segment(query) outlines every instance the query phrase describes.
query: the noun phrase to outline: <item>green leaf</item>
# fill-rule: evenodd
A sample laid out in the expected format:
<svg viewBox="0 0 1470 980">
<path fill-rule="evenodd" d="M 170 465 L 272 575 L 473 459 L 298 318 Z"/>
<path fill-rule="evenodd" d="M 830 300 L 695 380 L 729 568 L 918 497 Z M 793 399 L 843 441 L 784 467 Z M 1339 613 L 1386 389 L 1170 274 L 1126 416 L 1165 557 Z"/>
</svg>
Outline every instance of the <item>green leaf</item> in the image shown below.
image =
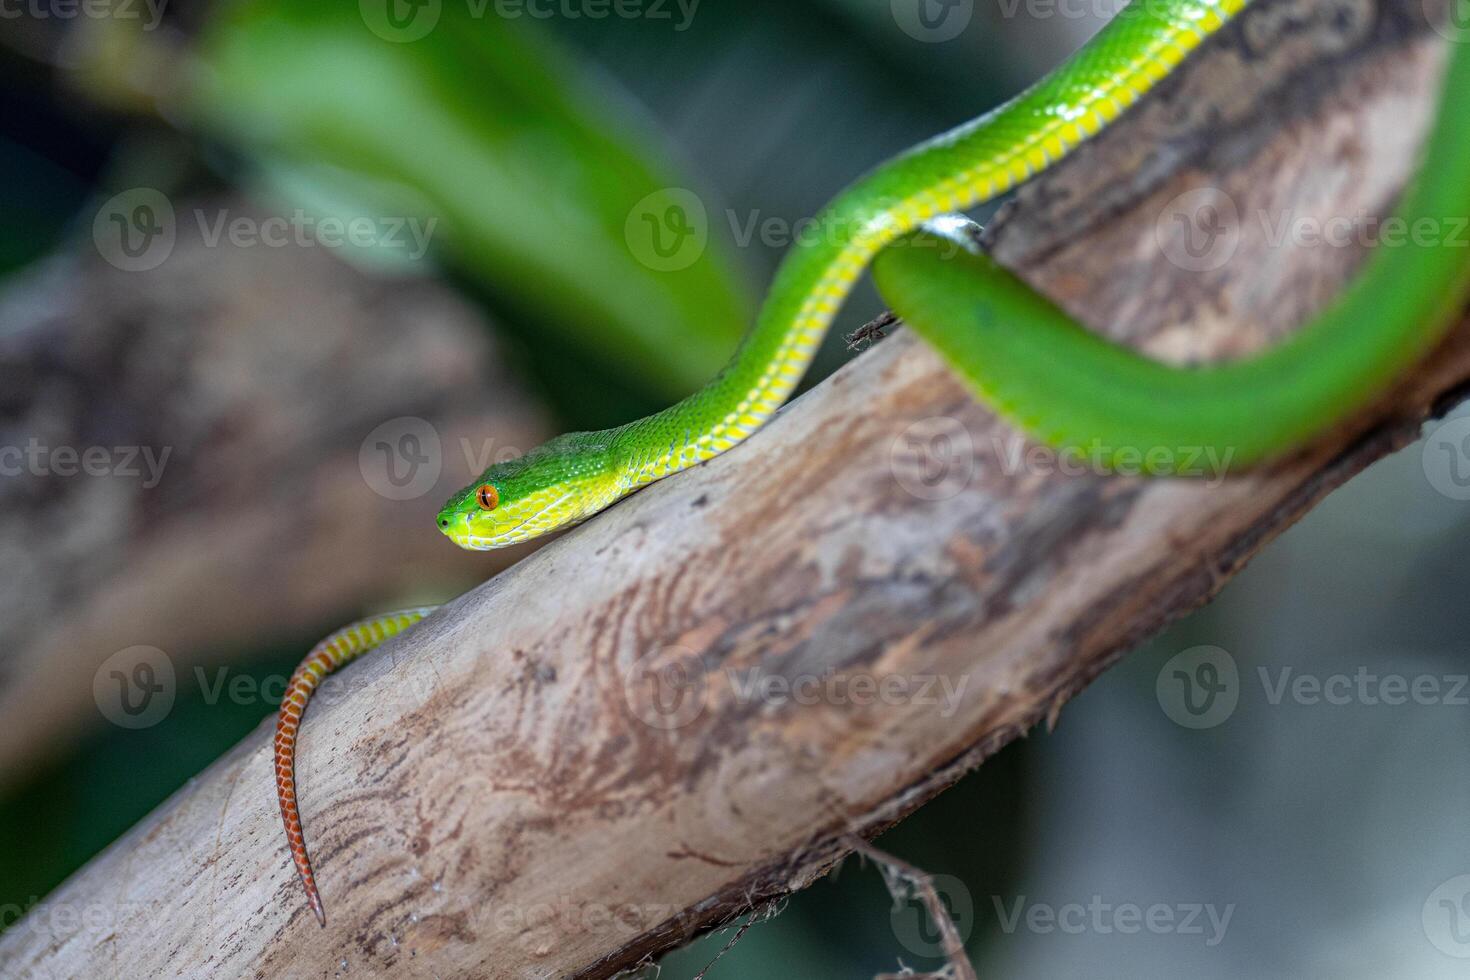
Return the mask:
<svg viewBox="0 0 1470 980">
<path fill-rule="evenodd" d="M 388 21 L 370 26 L 372 3 L 301 4 L 284 0 L 249 0 L 224 7 L 198 43 L 198 77 L 181 116 L 255 158 L 281 191 L 302 207 L 354 197 L 357 211 L 433 222 L 433 251 L 487 285 L 531 320 L 549 326 L 626 377 L 677 395 L 706 382 L 731 353 L 753 314 L 751 300 L 726 251 L 709 234 L 709 197 L 688 189 L 692 181 L 671 165 L 667 143 L 618 93 L 615 84 L 573 61 L 534 22 L 496 17 L 493 6 L 430 3 L 406 10 L 432 16 L 403 30 Z"/>
</svg>

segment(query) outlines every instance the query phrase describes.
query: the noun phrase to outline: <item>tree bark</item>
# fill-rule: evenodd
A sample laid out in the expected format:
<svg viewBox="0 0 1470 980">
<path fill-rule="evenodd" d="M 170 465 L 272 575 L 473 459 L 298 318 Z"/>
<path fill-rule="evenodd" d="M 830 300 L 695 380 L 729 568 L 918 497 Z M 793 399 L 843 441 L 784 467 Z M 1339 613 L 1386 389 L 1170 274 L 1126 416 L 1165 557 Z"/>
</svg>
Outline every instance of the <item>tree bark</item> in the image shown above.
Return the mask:
<svg viewBox="0 0 1470 980">
<path fill-rule="evenodd" d="M 282 843 L 264 726 L 77 875 L 0 940 L 0 955 L 22 975 L 142 975 L 607 977 L 818 878 L 849 850 L 843 838 L 880 832 L 1061 706 L 1131 646 L 1212 596 L 1258 549 L 1363 466 L 1415 439 L 1422 421 L 1452 405 L 1470 382 L 1470 327 L 1463 326 L 1377 405 L 1285 460 L 1224 479 L 1152 480 L 1057 472 L 1056 456 L 1028 445 L 968 395 L 937 356 L 907 334 L 885 341 L 800 399 L 750 441 L 701 468 L 651 487 L 452 603 L 402 639 L 345 672 L 346 695 L 306 714 L 298 776 L 329 923 L 322 933 L 306 907 Z M 1351 274 L 1366 250 L 1271 240 L 1276 218 L 1390 213 L 1432 114 L 1447 47 L 1415 3 L 1260 1 L 1141 108 L 1023 195 L 991 232 L 997 253 L 1091 324 L 1166 358 L 1222 357 L 1264 345 L 1327 299 Z M 1195 272 L 1199 249 L 1179 253 L 1169 232 L 1180 195 L 1205 187 L 1239 212 L 1227 262 Z M 91 911 L 94 925 L 60 923 Z"/>
</svg>

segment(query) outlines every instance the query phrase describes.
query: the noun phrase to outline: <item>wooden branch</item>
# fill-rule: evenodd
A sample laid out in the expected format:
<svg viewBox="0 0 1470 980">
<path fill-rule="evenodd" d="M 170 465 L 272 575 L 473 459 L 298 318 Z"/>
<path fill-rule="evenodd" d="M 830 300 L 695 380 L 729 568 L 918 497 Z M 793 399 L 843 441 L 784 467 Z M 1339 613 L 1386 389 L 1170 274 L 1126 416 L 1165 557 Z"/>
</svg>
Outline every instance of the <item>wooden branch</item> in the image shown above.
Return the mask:
<svg viewBox="0 0 1470 980">
<path fill-rule="evenodd" d="M 748 443 L 694 471 L 649 488 L 458 600 L 400 641 L 344 672 L 345 695 L 308 712 L 301 745 L 302 806 L 328 914 L 324 933 L 307 910 L 282 843 L 264 729 L 242 743 L 0 937 L 0 958 L 19 975 L 146 975 L 607 977 L 817 878 L 848 850 L 843 839 L 887 827 L 1064 703 L 1127 648 L 1210 597 L 1262 545 L 1363 466 L 1414 439 L 1420 425 L 1470 383 L 1470 328 L 1463 328 L 1376 408 L 1288 460 L 1233 478 L 1156 481 L 1054 472 L 1055 456 L 1028 447 L 966 394 L 937 356 L 906 334 L 885 341 L 798 401 Z M 1260 245 L 1261 227 L 1243 222 L 1235 256 L 1218 269 L 1194 273 L 1170 261 L 1159 218 L 1180 194 L 1204 183 L 1227 189 L 1241 211 L 1289 204 L 1300 215 L 1383 213 L 1410 171 L 1447 49 L 1413 4 L 1261 2 L 1151 103 L 1033 190 L 994 233 L 998 250 L 1091 321 L 1165 354 L 1224 354 L 1257 342 L 1331 292 L 1361 257 L 1361 250 Z M 924 455 L 936 431 L 959 453 Z M 61 923 L 94 908 L 90 926 Z"/>
<path fill-rule="evenodd" d="M 433 516 L 446 497 L 473 478 L 459 440 L 478 452 L 523 451 L 547 436 L 547 421 L 494 353 L 490 332 L 467 304 L 430 279 L 366 276 L 324 246 L 235 244 L 227 233 L 212 242 L 207 229 L 271 216 L 237 198 L 195 198 L 174 202 L 176 241 L 166 259 L 152 269 L 114 268 L 90 234 L 8 284 L 0 302 L 0 516 L 0 548 L 12 570 L 0 594 L 6 641 L 0 648 L 0 714 L 7 722 L 0 746 L 0 782 L 12 779 L 82 730 L 105 722 L 93 693 L 93 673 L 116 652 L 142 644 L 164 650 L 180 677 L 192 666 L 334 628 L 370 603 L 392 602 L 426 582 L 463 585 L 503 567 L 505 556 L 480 557 L 445 548 Z M 378 426 L 405 417 L 419 417 L 435 431 L 410 422 L 427 461 L 401 492 L 386 481 L 387 459 L 359 451 Z M 90 451 L 95 465 L 83 472 L 77 459 Z"/>
</svg>

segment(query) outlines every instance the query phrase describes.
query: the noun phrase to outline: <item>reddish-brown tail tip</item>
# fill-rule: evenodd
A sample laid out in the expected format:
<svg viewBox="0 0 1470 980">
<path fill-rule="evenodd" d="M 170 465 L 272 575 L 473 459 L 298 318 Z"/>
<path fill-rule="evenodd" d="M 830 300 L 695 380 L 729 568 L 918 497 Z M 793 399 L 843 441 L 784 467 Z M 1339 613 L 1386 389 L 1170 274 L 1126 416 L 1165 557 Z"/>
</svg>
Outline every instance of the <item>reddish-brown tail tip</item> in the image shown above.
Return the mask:
<svg viewBox="0 0 1470 980">
<path fill-rule="evenodd" d="M 433 607 L 422 607 L 376 617 L 355 623 L 331 635 L 314 647 L 289 680 L 279 708 L 274 745 L 274 760 L 278 800 L 291 856 L 307 896 L 308 902 L 320 925 L 326 927 L 325 913 L 314 879 L 298 808 L 294 770 L 296 742 L 304 709 L 320 680 L 366 651 L 397 635 L 428 615 Z"/>
<path fill-rule="evenodd" d="M 317 891 L 314 887 L 308 887 L 308 901 L 321 927 L 324 928 L 326 923 L 324 909 Z"/>
<path fill-rule="evenodd" d="M 278 800 L 292 859 L 306 893 L 307 900 L 319 923 L 325 927 L 325 915 L 306 848 L 297 803 L 294 768 L 295 756 L 295 741 L 302 709 L 313 685 L 313 678 L 303 678 L 301 671 L 292 680 L 279 711 L 274 750 Z"/>
</svg>

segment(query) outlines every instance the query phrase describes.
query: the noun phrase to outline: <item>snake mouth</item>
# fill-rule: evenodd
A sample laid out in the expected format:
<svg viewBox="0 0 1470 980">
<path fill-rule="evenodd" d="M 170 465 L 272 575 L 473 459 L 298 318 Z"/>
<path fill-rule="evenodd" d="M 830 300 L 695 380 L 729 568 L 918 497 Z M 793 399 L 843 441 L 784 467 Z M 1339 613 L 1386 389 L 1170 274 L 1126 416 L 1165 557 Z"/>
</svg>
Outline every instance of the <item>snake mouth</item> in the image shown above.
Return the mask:
<svg viewBox="0 0 1470 980">
<path fill-rule="evenodd" d="M 457 546 L 467 550 L 486 551 L 511 546 L 536 535 L 532 533 L 521 533 L 523 529 L 548 513 L 554 505 L 547 505 L 524 517 L 518 522 L 506 528 L 501 528 L 488 535 L 476 534 L 473 526 L 472 515 L 466 512 L 456 517 L 440 517 L 439 524 L 441 531 Z M 564 495 L 560 500 L 565 500 L 568 495 Z"/>
<path fill-rule="evenodd" d="M 465 514 L 456 519 L 440 519 L 440 530 L 457 546 L 463 549 L 477 551 L 487 551 L 514 543 L 515 538 L 509 537 L 525 524 L 524 520 L 509 528 L 490 535 L 478 535 L 474 533 L 469 515 Z"/>
</svg>

